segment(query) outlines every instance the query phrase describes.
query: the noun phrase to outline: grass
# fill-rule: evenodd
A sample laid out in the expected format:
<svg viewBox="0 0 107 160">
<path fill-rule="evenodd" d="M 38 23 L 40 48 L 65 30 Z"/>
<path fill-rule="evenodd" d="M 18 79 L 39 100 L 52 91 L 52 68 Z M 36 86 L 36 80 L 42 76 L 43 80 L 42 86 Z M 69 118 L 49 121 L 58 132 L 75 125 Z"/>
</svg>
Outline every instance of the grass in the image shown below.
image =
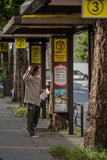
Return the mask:
<svg viewBox="0 0 107 160">
<path fill-rule="evenodd" d="M 27 107 L 21 106 L 23 107 L 14 107 L 12 108 L 12 112 L 15 117 L 27 117 Z M 40 117 L 42 117 L 42 109 L 40 109 Z M 46 116 L 48 119 L 48 110 L 46 110 Z"/>
<path fill-rule="evenodd" d="M 42 109 L 40 107 L 40 116 L 42 119 Z M 48 110 L 46 110 L 46 118 L 48 118 L 49 117 L 48 112 Z"/>
<path fill-rule="evenodd" d="M 79 127 L 74 126 L 73 130 L 74 134 L 75 134 L 79 137 L 81 137 L 81 133 L 79 129 L 77 128 Z M 67 135 L 68 131 L 68 126 L 67 129 L 59 130 L 58 133 L 66 133 Z"/>
<path fill-rule="evenodd" d="M 71 152 L 70 151 L 71 148 L 65 146 L 55 145 L 51 148 L 50 152 L 51 156 L 52 154 L 55 159 L 59 159 L 60 160 L 59 157 L 62 159 L 66 157 L 64 156 L 67 155 Z"/>
<path fill-rule="evenodd" d="M 74 134 L 75 134 L 80 137 L 81 137 L 81 131 L 77 128 L 79 127 L 74 126 L 74 130 L 73 128 Z"/>
<path fill-rule="evenodd" d="M 99 152 L 94 150 L 92 147 L 87 147 L 89 148 L 85 149 L 84 146 L 79 146 L 79 145 L 72 148 L 71 147 L 56 145 L 55 145 L 51 148 L 50 152 L 52 156 L 53 155 L 56 158 L 60 160 L 107 160 L 107 149 L 103 149 Z"/>
<path fill-rule="evenodd" d="M 2 92 L 1 94 L 0 92 L 0 98 L 3 98 L 4 97 Z"/>
<path fill-rule="evenodd" d="M 15 117 L 27 117 L 27 107 L 14 107 L 13 109 L 12 107 L 12 112 Z"/>
</svg>

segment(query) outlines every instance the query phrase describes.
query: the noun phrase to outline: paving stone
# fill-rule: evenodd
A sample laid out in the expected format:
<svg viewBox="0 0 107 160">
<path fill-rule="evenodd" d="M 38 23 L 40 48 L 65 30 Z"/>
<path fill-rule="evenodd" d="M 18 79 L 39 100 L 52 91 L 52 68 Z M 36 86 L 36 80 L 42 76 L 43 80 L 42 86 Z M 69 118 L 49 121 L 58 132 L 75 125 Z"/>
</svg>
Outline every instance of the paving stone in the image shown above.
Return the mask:
<svg viewBox="0 0 107 160">
<path fill-rule="evenodd" d="M 27 133 L 26 126 L 27 123 L 26 118 L 21 118 L 13 117 L 13 116 L 10 109 L 7 108 L 15 106 L 17 107 L 20 104 L 16 103 L 12 103 L 11 100 L 11 98 L 7 97 L 8 98 L 0 99 L 0 158 L 2 158 L 2 160 L 55 160 L 49 153 L 50 148 L 55 144 L 71 146 L 73 146 L 76 144 L 83 144 L 83 138 L 69 135 L 67 134 L 61 134 L 45 132 L 41 132 L 42 127 L 43 128 L 47 128 L 49 123 L 49 121 L 40 119 L 37 128 L 38 126 L 40 136 L 39 138 L 35 138 L 29 137 Z"/>
</svg>

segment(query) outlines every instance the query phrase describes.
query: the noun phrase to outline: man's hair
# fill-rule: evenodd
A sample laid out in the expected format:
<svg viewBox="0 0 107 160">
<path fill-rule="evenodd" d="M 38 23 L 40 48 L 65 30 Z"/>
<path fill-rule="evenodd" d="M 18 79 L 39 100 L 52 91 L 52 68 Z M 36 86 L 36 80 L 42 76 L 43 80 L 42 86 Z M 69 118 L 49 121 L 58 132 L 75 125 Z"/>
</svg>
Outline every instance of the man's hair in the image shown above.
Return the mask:
<svg viewBox="0 0 107 160">
<path fill-rule="evenodd" d="M 37 73 L 37 71 L 39 68 L 39 66 L 38 66 L 34 64 L 32 66 L 32 77 L 36 71 Z"/>
</svg>

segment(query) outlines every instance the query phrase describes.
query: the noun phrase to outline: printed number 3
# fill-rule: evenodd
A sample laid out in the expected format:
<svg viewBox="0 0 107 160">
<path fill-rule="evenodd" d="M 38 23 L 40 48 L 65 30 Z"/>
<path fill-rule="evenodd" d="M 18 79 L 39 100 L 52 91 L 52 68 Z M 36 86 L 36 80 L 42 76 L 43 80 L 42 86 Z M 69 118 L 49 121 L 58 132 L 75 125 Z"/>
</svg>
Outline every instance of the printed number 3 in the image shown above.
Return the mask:
<svg viewBox="0 0 107 160">
<path fill-rule="evenodd" d="M 97 12 L 99 10 L 98 6 L 98 2 L 93 2 L 93 6 L 94 5 L 96 9 L 91 9 L 95 12 Z"/>
</svg>

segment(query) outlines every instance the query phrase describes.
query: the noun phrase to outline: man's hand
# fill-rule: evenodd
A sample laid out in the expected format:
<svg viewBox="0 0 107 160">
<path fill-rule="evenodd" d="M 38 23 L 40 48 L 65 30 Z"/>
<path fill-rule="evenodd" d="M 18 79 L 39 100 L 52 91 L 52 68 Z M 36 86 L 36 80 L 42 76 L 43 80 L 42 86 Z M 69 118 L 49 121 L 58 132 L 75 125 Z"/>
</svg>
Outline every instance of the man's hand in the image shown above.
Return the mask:
<svg viewBox="0 0 107 160">
<path fill-rule="evenodd" d="M 31 65 L 27 68 L 30 70 L 32 70 L 32 65 Z"/>
</svg>

